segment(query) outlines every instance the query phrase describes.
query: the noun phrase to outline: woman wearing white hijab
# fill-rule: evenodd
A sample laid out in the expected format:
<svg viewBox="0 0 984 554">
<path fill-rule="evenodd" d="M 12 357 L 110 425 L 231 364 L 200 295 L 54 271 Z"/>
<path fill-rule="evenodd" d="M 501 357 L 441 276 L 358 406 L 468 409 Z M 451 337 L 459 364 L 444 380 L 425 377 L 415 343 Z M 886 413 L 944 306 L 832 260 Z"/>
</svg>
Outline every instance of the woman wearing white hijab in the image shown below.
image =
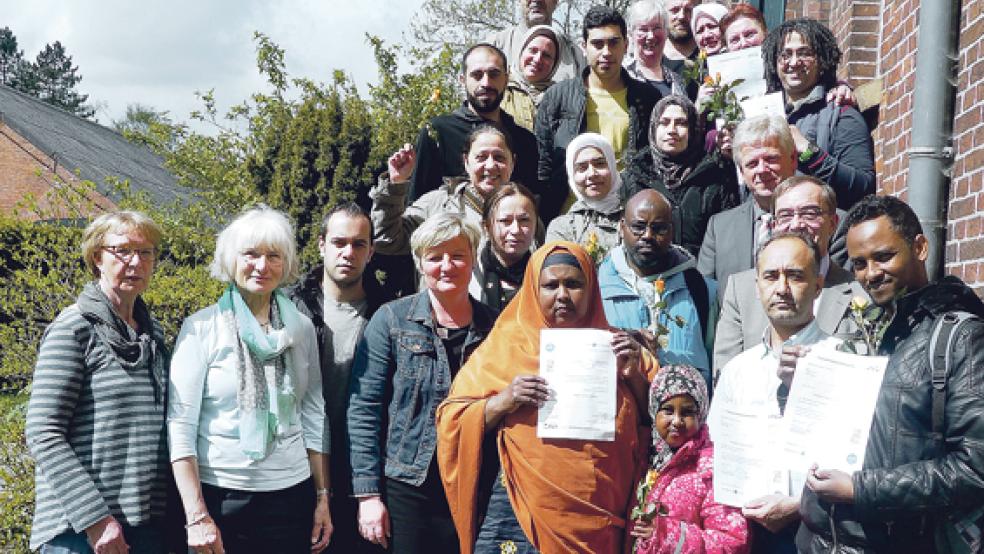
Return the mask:
<svg viewBox="0 0 984 554">
<path fill-rule="evenodd" d="M 596 133 L 583 133 L 570 142 L 566 151 L 566 165 L 569 185 L 576 199 L 567 212 L 551 221 L 546 236 L 546 241 L 564 240 L 582 244 L 599 264 L 605 253 L 618 244 L 618 223 L 622 215 L 622 205 L 619 198 L 621 179 L 616 168 L 616 160 L 612 144 L 603 136 Z"/>
</svg>

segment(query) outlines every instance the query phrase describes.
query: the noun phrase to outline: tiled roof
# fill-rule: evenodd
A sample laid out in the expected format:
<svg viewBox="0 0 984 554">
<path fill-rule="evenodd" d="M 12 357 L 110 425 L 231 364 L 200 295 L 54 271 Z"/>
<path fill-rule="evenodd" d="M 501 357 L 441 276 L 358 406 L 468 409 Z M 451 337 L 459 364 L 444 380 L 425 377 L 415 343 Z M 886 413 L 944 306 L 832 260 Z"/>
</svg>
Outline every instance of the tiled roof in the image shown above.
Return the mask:
<svg viewBox="0 0 984 554">
<path fill-rule="evenodd" d="M 106 177 L 129 179 L 131 191 L 144 191 L 157 203 L 169 203 L 186 196 L 174 177 L 163 166 L 163 160 L 145 146 L 130 142 L 117 131 L 45 103 L 38 99 L 5 86 L 0 86 L 0 119 L 41 151 L 57 160 L 58 166 L 94 182 L 100 193 L 116 201 L 120 196 Z"/>
</svg>

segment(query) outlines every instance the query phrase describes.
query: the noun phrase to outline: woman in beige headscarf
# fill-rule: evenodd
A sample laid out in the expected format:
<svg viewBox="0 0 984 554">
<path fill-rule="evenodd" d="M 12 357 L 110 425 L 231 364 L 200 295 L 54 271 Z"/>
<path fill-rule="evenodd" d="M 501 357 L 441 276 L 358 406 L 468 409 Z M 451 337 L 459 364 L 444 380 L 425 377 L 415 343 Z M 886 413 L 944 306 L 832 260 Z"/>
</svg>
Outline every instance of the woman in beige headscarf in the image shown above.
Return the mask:
<svg viewBox="0 0 984 554">
<path fill-rule="evenodd" d="M 554 83 L 553 79 L 558 66 L 558 40 L 554 31 L 549 25 L 538 25 L 529 29 L 524 40 L 518 59 L 512 61 L 509 81 L 500 107 L 512 116 L 516 123 L 532 131 L 537 107 L 545 91 Z"/>
</svg>

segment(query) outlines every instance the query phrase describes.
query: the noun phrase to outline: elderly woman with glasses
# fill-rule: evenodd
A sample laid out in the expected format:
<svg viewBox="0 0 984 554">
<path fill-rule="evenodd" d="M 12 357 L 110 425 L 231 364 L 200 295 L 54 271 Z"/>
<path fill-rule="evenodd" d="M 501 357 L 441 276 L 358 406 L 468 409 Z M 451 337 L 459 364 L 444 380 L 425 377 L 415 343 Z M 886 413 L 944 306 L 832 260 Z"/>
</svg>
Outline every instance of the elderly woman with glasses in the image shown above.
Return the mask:
<svg viewBox="0 0 984 554">
<path fill-rule="evenodd" d="M 85 265 L 95 279 L 84 286 L 75 303 L 63 310 L 45 332 L 37 358 L 26 426 L 27 441 L 36 463 L 36 507 L 30 547 L 44 552 L 81 553 L 164 552 L 162 523 L 165 509 L 167 453 L 164 431 L 167 358 L 163 331 L 141 298 L 153 275 L 162 232 L 156 223 L 140 212 L 124 211 L 98 216 L 84 231 L 82 249 Z"/>
<path fill-rule="evenodd" d="M 668 12 L 663 2 L 659 0 L 637 0 L 628 7 L 626 17 L 633 56 L 632 60 L 625 68 L 634 79 L 648 83 L 655 88 L 664 96 L 671 94 L 687 95 L 686 85 L 682 78 L 665 64 L 664 49 L 667 38 Z"/>
<path fill-rule="evenodd" d="M 292 225 L 283 213 L 264 206 L 247 210 L 218 235 L 211 275 L 228 284 L 217 302 L 185 320 L 176 343 L 171 367 L 168 418 L 171 463 L 186 517 L 189 545 L 194 552 L 319 552 L 326 547 L 331 534 L 327 456 L 322 442 L 327 433 L 317 342 L 313 325 L 279 288 L 297 276 L 298 262 Z"/>
</svg>

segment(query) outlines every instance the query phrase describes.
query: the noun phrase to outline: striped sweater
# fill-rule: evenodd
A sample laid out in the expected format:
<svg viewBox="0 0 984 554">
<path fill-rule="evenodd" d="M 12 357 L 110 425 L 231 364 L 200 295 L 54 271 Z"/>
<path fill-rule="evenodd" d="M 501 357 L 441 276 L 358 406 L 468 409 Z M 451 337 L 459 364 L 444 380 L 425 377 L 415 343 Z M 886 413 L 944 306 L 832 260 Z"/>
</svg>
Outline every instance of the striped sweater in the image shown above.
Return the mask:
<svg viewBox="0 0 984 554">
<path fill-rule="evenodd" d="M 48 328 L 42 340 L 36 364 L 26 423 L 27 443 L 36 462 L 36 508 L 30 544 L 34 550 L 65 531 L 81 532 L 111 513 L 122 525 L 137 526 L 163 517 L 165 507 L 167 454 L 164 430 L 165 407 L 161 399 L 155 400 L 154 381 L 149 370 L 128 372 L 121 367 L 110 348 L 99 339 L 76 305 L 64 309 Z M 162 336 L 155 321 L 155 336 Z"/>
</svg>

